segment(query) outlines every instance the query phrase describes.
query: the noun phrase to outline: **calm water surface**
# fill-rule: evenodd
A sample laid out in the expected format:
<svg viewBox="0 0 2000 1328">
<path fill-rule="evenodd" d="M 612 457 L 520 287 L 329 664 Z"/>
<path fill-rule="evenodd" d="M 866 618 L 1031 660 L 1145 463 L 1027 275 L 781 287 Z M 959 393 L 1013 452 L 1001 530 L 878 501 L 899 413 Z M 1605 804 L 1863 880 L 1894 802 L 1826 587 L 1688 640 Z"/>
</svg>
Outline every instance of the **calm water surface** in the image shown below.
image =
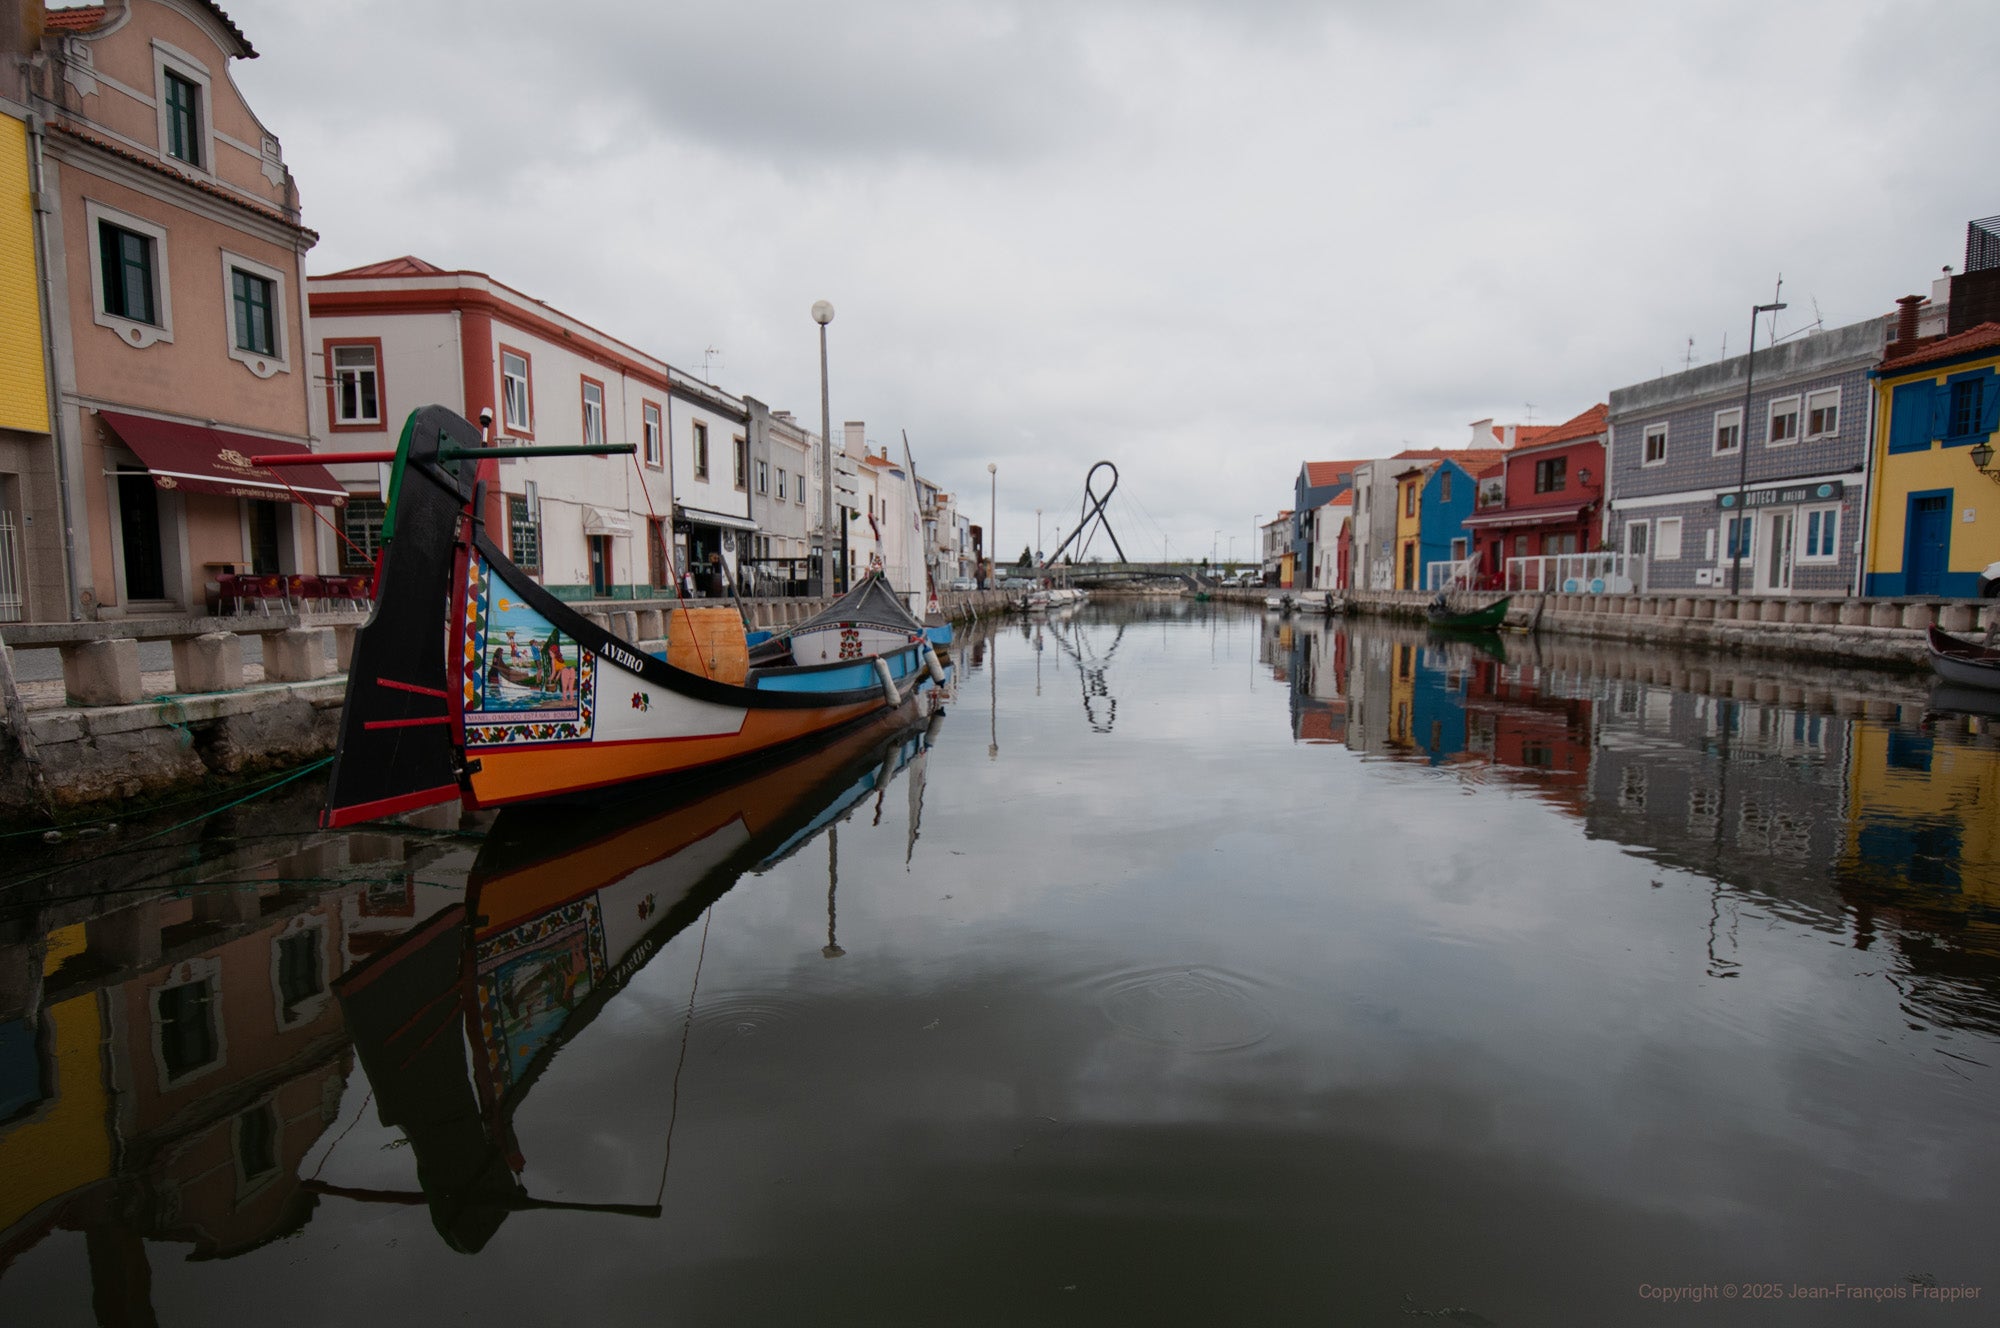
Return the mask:
<svg viewBox="0 0 2000 1328">
<path fill-rule="evenodd" d="M 456 1322 L 689 1324 L 1984 1323 L 2000 1319 L 2000 739 L 1987 720 L 1937 712 L 1915 682 L 1560 642 L 1448 642 L 1377 624 L 1284 623 L 1227 607 L 1155 601 L 972 635 L 940 714 L 876 725 L 788 766 L 698 787 L 672 807 L 546 816 L 434 816 L 352 835 L 315 833 L 306 783 L 146 841 L 192 809 L 55 847 L 15 840 L 0 916 L 0 1321 L 23 1324 Z M 1844 1285 L 1885 1299 L 1812 1299 Z"/>
</svg>

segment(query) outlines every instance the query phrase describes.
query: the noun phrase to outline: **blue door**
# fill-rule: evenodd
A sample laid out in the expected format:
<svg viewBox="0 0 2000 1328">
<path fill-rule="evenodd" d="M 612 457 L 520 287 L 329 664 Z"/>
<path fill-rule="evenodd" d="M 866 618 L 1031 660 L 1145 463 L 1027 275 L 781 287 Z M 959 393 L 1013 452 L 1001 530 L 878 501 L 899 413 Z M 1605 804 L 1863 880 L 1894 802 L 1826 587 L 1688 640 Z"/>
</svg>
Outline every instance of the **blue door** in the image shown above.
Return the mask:
<svg viewBox="0 0 2000 1328">
<path fill-rule="evenodd" d="M 1905 561 L 1906 593 L 1913 595 L 1937 595 L 1942 593 L 1949 555 L 1951 490 L 1938 492 L 1912 493 L 1909 498 Z"/>
</svg>

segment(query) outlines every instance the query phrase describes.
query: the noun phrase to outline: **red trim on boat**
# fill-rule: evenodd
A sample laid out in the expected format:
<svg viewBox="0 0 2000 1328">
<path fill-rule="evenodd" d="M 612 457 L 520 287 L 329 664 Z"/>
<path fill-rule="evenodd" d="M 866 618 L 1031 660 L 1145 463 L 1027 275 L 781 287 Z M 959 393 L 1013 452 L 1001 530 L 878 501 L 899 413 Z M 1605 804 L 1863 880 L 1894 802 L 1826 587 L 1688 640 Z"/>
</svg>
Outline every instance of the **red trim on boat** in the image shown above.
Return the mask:
<svg viewBox="0 0 2000 1328">
<path fill-rule="evenodd" d="M 393 815 L 457 799 L 461 792 L 455 783 L 379 800 L 326 809 L 322 812 L 320 824 L 322 829 L 332 829 Z"/>
<path fill-rule="evenodd" d="M 451 723 L 451 716 L 441 716 L 372 721 L 365 721 L 363 725 L 364 730 L 378 730 L 446 725 Z"/>
<path fill-rule="evenodd" d="M 446 691 L 391 679 L 377 677 L 375 681 L 377 685 L 387 688 L 440 699 L 449 699 L 450 694 Z"/>
</svg>

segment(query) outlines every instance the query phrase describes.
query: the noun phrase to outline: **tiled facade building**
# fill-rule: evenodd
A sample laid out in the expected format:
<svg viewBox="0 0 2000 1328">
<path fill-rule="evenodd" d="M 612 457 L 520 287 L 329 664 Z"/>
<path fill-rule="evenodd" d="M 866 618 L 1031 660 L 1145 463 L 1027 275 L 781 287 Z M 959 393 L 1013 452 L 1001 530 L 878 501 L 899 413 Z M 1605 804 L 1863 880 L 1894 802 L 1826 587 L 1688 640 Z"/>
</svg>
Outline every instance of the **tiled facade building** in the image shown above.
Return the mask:
<svg viewBox="0 0 2000 1328">
<path fill-rule="evenodd" d="M 1614 390 L 1609 397 L 1610 516 L 1605 546 L 1647 558 L 1648 589 L 1730 591 L 1733 577 L 1741 594 L 1837 596 L 1855 591 L 1863 521 L 1871 397 L 1869 374 L 1882 356 L 1887 323 L 1873 319 L 1757 349 L 1747 423 L 1744 418 L 1747 357 L 1742 356 Z"/>
</svg>

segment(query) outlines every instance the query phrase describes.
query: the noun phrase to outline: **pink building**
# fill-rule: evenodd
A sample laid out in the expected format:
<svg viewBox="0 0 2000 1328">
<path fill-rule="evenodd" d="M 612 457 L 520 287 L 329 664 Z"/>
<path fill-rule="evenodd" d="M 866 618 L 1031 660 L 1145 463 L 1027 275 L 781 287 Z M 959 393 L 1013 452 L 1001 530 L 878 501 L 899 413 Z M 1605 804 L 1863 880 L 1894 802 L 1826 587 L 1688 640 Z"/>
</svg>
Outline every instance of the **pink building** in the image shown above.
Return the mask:
<svg viewBox="0 0 2000 1328">
<path fill-rule="evenodd" d="M 119 0 L 95 7 L 48 10 L 29 0 L 0 25 L 0 95 L 32 112 L 30 159 L 45 207 L 36 236 L 46 258 L 38 282 L 48 324 L 56 409 L 49 445 L 64 496 L 67 534 L 60 593 L 34 589 L 33 617 L 200 610 L 222 571 L 316 572 L 330 540 L 306 500 L 336 505 L 340 486 L 316 466 L 274 472 L 249 464 L 255 454 L 308 450 L 311 367 L 304 317 L 303 256 L 318 238 L 301 224 L 298 193 L 273 136 L 244 101 L 230 77 L 230 62 L 257 55 L 244 33 L 214 3 Z"/>
</svg>

